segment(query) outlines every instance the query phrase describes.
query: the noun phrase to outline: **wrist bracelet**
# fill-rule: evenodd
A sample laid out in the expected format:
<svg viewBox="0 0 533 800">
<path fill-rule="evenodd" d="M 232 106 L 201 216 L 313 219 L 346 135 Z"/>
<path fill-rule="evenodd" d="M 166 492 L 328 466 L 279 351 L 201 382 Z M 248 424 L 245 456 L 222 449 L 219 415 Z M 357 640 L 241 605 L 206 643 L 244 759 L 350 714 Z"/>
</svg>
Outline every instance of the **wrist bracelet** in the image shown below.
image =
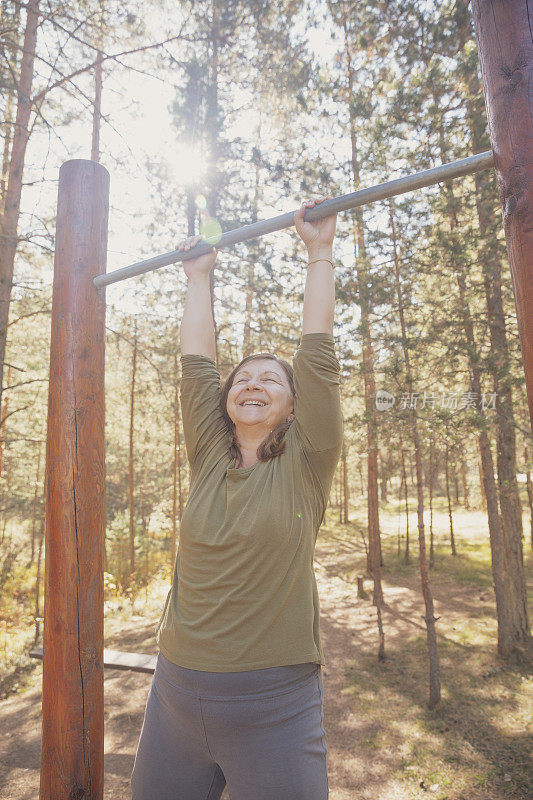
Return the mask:
<svg viewBox="0 0 533 800">
<path fill-rule="evenodd" d="M 313 263 L 315 263 L 319 261 L 326 261 L 330 263 L 333 269 L 334 269 L 334 265 L 332 261 L 330 259 L 326 258 L 318 258 L 308 262 L 308 266 Z"/>
</svg>

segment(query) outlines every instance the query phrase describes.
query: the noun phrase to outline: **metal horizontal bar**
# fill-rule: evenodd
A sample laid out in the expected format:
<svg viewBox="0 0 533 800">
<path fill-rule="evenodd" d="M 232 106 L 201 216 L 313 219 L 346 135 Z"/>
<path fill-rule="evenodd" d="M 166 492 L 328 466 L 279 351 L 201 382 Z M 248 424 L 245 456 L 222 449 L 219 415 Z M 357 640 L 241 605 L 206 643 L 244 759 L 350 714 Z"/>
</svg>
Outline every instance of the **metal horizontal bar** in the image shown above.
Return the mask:
<svg viewBox="0 0 533 800">
<path fill-rule="evenodd" d="M 486 151 L 469 157 L 337 197 L 326 200 L 314 207 L 306 210 L 304 219 L 311 221 L 408 192 L 490 168 L 494 164 L 492 151 Z M 256 222 L 225 233 L 218 237 L 209 237 L 203 242 L 187 251 L 174 250 L 94 278 L 92 283 L 98 288 L 175 263 L 195 258 L 210 251 L 214 245 L 219 249 L 224 249 L 238 243 L 294 226 L 294 211 L 268 219 Z"/>
</svg>

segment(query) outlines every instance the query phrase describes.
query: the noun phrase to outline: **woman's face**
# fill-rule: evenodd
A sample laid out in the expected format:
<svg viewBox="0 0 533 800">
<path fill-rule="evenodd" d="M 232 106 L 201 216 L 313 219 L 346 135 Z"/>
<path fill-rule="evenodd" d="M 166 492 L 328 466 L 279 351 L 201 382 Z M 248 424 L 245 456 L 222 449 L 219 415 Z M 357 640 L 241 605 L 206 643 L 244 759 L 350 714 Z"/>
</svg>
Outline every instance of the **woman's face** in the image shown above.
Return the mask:
<svg viewBox="0 0 533 800">
<path fill-rule="evenodd" d="M 279 424 L 293 417 L 294 405 L 289 382 L 283 367 L 272 359 L 254 359 L 242 365 L 234 376 L 233 383 L 227 398 L 227 413 L 239 431 L 255 435 L 259 432 L 265 436 Z M 256 404 L 244 403 L 255 399 Z"/>
</svg>

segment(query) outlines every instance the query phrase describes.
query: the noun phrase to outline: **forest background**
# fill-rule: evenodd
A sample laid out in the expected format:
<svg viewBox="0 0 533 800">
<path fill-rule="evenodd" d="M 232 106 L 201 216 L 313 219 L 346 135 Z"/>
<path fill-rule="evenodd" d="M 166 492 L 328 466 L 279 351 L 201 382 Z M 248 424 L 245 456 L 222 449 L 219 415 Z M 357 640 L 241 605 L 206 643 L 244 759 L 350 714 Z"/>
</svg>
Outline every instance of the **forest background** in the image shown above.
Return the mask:
<svg viewBox="0 0 533 800">
<path fill-rule="evenodd" d="M 362 2 L 221 0 L 69 3 L 4 1 L 1 6 L 2 61 L 0 67 L 2 145 L 0 295 L 0 685 L 3 693 L 13 692 L 30 648 L 42 634 L 43 585 L 44 483 L 55 212 L 59 166 L 70 158 L 91 158 L 105 164 L 111 175 L 108 271 L 174 248 L 185 233 L 207 235 L 297 208 L 302 200 L 320 194 L 337 195 L 490 149 L 473 25 L 467 2 Z M 502 657 L 522 661 L 530 646 L 526 571 L 533 542 L 532 442 L 513 295 L 494 171 L 487 171 L 339 215 L 335 244 L 336 292 L 335 346 L 340 360 L 345 439 L 327 513 L 363 547 L 364 559 L 350 575 L 356 596 L 355 573 L 371 578 L 379 612 L 382 568 L 417 563 L 428 586 L 432 569 L 468 554 L 470 568 L 486 567 L 487 591 L 504 587 L 491 640 Z M 187 285 L 179 264 L 107 288 L 106 333 L 106 615 L 135 602 L 157 580 L 169 580 L 179 540 L 179 521 L 190 483 L 179 410 L 179 328 Z M 220 252 L 212 283 L 218 367 L 223 379 L 243 356 L 265 350 L 290 360 L 299 344 L 306 260 L 299 238 L 290 229 Z M 427 565 L 418 547 L 417 505 L 424 519 Z M 375 401 L 378 389 L 394 395 L 394 407 L 380 412 Z M 463 565 L 465 581 L 474 574 Z"/>
</svg>

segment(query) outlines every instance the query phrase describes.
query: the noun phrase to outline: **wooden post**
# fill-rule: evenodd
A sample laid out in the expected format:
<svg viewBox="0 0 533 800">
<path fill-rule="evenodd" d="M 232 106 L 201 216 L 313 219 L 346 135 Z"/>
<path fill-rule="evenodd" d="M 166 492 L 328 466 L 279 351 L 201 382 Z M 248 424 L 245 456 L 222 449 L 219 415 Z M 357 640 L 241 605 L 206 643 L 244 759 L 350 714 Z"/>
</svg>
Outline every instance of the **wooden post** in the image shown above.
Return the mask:
<svg viewBox="0 0 533 800">
<path fill-rule="evenodd" d="M 516 307 L 531 422 L 533 428 L 533 118 L 531 114 L 533 99 L 533 59 L 532 22 L 526 0 L 473 0 L 472 9 L 481 66 L 484 93 L 502 211 Z"/>
<path fill-rule="evenodd" d="M 100 164 L 87 160 L 69 160 L 60 167 L 59 180 L 52 309 L 47 447 L 46 454 L 45 571 L 43 689 L 40 800 L 103 800 L 103 564 L 105 513 L 104 406 L 105 290 L 95 288 L 91 280 L 106 271 L 109 174 Z"/>
</svg>

